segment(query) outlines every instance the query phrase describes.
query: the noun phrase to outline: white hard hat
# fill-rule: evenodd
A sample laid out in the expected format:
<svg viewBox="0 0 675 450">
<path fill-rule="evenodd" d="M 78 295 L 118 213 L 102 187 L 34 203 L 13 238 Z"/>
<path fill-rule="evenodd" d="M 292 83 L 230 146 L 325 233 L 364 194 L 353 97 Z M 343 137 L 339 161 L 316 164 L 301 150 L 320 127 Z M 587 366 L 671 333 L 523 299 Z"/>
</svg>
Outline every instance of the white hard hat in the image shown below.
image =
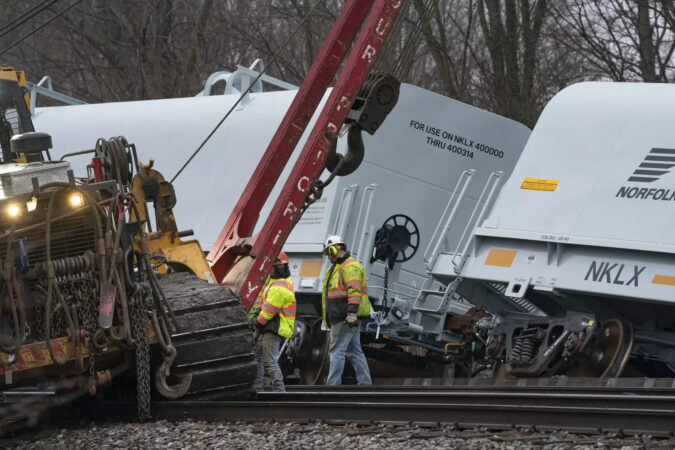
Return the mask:
<svg viewBox="0 0 675 450">
<path fill-rule="evenodd" d="M 327 253 L 328 248 L 334 245 L 339 244 L 345 245 L 344 239 L 341 236 L 337 235 L 330 235 L 326 240 L 324 245 L 323 252 L 324 254 L 328 254 Z"/>
</svg>

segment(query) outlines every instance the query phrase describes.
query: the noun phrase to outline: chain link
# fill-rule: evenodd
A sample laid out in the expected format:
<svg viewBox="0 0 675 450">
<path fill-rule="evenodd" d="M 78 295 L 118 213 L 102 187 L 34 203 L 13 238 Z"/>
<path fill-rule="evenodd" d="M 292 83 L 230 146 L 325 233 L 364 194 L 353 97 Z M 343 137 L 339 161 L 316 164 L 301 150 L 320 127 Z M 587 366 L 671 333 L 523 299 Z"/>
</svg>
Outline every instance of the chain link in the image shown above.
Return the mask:
<svg viewBox="0 0 675 450">
<path fill-rule="evenodd" d="M 388 293 L 389 271 L 389 267 L 387 263 L 385 261 L 384 281 L 383 285 L 383 289 L 382 306 L 386 314 L 386 310 L 388 298 Z"/>
<path fill-rule="evenodd" d="M 130 304 L 129 304 L 132 335 L 135 345 L 136 368 L 137 382 L 137 408 L 139 420 L 145 421 L 151 418 L 150 406 L 151 392 L 149 345 L 147 337 L 147 326 L 148 320 L 146 299 L 147 299 L 151 287 L 146 283 L 134 283 L 133 286 L 134 291 L 130 297 Z"/>
<path fill-rule="evenodd" d="M 94 343 L 93 337 L 98 327 L 96 316 L 96 311 L 92 289 L 93 283 L 93 277 L 90 271 L 85 273 L 74 274 L 73 292 L 78 302 L 78 309 L 81 321 L 81 325 L 86 331 L 85 345 L 88 349 L 89 353 L 89 368 L 90 390 L 92 394 L 95 390 L 97 381 L 95 364 L 96 358 L 96 347 Z"/>
<path fill-rule="evenodd" d="M 323 189 L 325 186 L 321 180 L 316 180 L 306 197 L 300 212 L 300 217 L 303 215 L 307 208 L 321 198 L 323 191 Z"/>
<path fill-rule="evenodd" d="M 131 285 L 132 291 L 129 307 L 132 336 L 135 349 L 137 384 L 137 397 L 138 419 L 143 420 L 150 420 L 151 382 L 150 349 L 147 335 L 148 313 L 151 288 L 148 281 L 135 282 Z M 55 279 L 59 288 L 70 307 L 74 306 L 80 321 L 80 327 L 85 329 L 87 337 L 84 342 L 89 351 L 89 360 L 88 373 L 90 381 L 90 392 L 94 391 L 96 384 L 96 352 L 99 345 L 94 337 L 100 333 L 96 303 L 98 289 L 97 277 L 91 272 L 79 272 L 59 276 Z M 58 305 L 52 313 L 51 330 L 51 336 L 61 336 L 66 334 L 68 326 L 64 313 Z M 38 325 L 38 333 L 42 339 L 46 339 L 45 327 L 45 302 L 43 301 L 35 308 L 36 318 Z M 42 299 L 46 299 L 47 286 L 45 278 L 36 283 L 36 290 Z"/>
<path fill-rule="evenodd" d="M 322 197 L 323 192 L 324 188 L 330 184 L 333 181 L 344 162 L 344 158 L 342 155 L 338 155 L 339 160 L 336 166 L 325 181 L 322 181 L 318 179 L 314 182 L 306 197 L 301 210 L 299 217 L 301 217 L 309 206 L 310 206 Z"/>
</svg>

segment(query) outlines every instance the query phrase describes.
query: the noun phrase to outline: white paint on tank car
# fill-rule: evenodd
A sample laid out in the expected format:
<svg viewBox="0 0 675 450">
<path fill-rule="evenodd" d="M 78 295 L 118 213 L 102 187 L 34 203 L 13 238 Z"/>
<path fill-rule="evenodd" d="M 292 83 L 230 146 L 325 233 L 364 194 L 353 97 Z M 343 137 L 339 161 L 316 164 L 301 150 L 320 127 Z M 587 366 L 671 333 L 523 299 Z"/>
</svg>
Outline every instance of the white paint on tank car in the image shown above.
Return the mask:
<svg viewBox="0 0 675 450">
<path fill-rule="evenodd" d="M 541 290 L 561 290 L 672 303 L 675 286 L 675 159 L 675 108 L 675 86 L 668 84 L 588 82 L 574 85 L 558 93 L 545 108 L 510 178 L 502 190 L 487 220 L 475 231 L 476 247 L 461 272 L 461 277 L 508 282 L 513 287 L 515 279 Z M 486 264 L 492 249 L 512 250 L 517 254 L 507 266 Z M 436 274 L 449 273 L 451 269 L 450 256 L 442 256 L 435 267 Z"/>
</svg>

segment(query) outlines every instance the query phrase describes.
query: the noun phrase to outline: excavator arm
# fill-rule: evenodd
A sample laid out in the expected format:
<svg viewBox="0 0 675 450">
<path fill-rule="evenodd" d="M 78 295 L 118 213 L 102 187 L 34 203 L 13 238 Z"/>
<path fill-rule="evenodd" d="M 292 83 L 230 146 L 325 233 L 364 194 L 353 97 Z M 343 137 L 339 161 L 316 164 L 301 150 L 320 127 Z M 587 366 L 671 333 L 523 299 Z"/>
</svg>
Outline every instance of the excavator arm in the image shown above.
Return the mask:
<svg viewBox="0 0 675 450">
<path fill-rule="evenodd" d="M 404 5 L 405 0 L 347 0 L 341 12 L 288 111 L 208 256 L 216 279 L 221 282 L 233 266 L 237 257 L 247 255 L 254 257 L 253 264 L 244 281 L 240 294 L 242 303 L 247 310 L 253 302 L 267 275 L 273 261 L 300 217 L 305 202 L 325 166 L 331 143 L 335 142 L 349 112 L 394 21 Z M 325 105 L 310 135 L 265 224 L 255 240 L 251 236 L 261 210 L 329 85 L 362 24 L 362 29 Z"/>
</svg>

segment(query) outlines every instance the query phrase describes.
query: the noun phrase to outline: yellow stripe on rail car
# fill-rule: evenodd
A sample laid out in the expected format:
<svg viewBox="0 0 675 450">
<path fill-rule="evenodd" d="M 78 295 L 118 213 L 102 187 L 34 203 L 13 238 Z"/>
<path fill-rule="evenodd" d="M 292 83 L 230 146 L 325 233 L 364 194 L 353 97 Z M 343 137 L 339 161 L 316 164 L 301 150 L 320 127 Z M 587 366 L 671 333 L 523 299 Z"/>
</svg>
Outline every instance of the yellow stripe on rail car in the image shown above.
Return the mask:
<svg viewBox="0 0 675 450">
<path fill-rule="evenodd" d="M 491 248 L 484 264 L 489 265 L 503 267 L 511 267 L 516 255 L 517 251 L 513 250 L 495 248 Z"/>
<path fill-rule="evenodd" d="M 671 286 L 675 286 L 675 276 L 661 275 L 654 275 L 652 282 L 652 284 L 657 284 Z"/>
</svg>

